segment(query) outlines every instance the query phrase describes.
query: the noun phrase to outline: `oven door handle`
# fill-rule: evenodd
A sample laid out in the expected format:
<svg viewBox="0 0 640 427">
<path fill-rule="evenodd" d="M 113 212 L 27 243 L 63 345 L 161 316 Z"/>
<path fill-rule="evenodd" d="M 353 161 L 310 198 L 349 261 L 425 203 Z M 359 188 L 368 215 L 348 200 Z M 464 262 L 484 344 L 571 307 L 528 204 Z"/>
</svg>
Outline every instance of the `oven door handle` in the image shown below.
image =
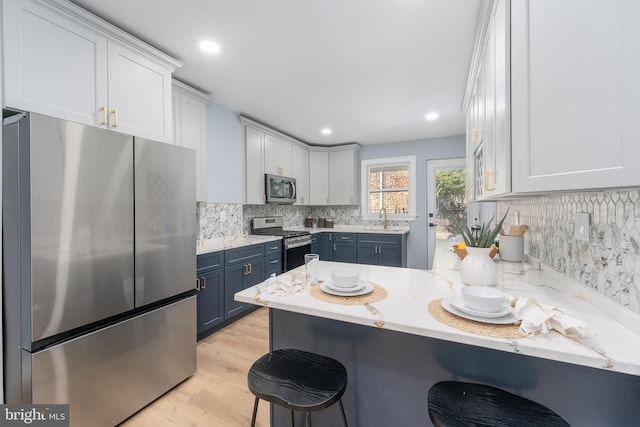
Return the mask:
<svg viewBox="0 0 640 427">
<path fill-rule="evenodd" d="M 307 240 L 307 242 L 289 243 L 286 244 L 286 249 L 291 249 L 309 245 L 310 247 L 311 243 L 312 242 L 308 242 Z"/>
</svg>

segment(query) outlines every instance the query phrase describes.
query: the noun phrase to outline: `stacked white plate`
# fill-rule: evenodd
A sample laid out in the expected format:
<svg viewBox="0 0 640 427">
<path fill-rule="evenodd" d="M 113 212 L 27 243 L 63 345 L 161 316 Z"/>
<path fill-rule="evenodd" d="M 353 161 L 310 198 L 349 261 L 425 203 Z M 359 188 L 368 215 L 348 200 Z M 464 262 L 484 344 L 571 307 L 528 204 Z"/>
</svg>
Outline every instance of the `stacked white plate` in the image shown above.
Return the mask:
<svg viewBox="0 0 640 427">
<path fill-rule="evenodd" d="M 500 309 L 494 312 L 486 312 L 476 310 L 466 305 L 461 295 L 455 295 L 451 297 L 443 299 L 441 303 L 444 309 L 457 316 L 476 321 L 485 323 L 502 324 L 508 324 L 516 322 L 517 320 L 513 314 L 511 306 L 506 303 L 503 303 Z"/>
<path fill-rule="evenodd" d="M 369 293 L 373 291 L 373 286 L 371 283 L 363 281 L 359 281 L 354 285 L 350 287 L 336 286 L 332 281 L 328 281 L 322 283 L 320 287 L 321 290 L 327 293 L 340 296 L 356 296 L 363 295 Z"/>
</svg>

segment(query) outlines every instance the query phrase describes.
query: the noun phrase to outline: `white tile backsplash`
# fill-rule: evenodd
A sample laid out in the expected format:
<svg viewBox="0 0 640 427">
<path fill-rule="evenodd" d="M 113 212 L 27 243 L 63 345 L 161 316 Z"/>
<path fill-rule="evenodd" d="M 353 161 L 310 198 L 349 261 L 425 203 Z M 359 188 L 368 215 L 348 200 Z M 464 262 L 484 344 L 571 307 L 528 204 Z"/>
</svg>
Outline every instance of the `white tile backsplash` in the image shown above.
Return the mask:
<svg viewBox="0 0 640 427">
<path fill-rule="evenodd" d="M 504 201 L 498 202 L 498 218 L 509 209 L 505 230 L 512 224 L 516 210 L 520 212 L 521 223 L 530 227 L 525 237 L 525 252 L 551 266 L 560 272 L 585 284 L 633 311 L 640 313 L 640 188 L 594 192 L 566 193 L 519 200 Z M 575 239 L 575 217 L 578 212 L 590 213 L 589 243 Z"/>
</svg>

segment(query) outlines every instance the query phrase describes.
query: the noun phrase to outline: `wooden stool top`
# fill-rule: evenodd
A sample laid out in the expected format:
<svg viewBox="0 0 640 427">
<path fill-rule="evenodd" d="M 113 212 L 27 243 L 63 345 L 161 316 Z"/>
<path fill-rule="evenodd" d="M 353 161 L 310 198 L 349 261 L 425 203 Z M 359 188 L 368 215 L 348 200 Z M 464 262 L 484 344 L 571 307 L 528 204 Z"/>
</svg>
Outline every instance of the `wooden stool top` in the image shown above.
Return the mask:
<svg viewBox="0 0 640 427">
<path fill-rule="evenodd" d="M 305 411 L 309 412 L 323 409 L 330 406 L 341 398 L 346 388 L 347 382 L 347 373 L 345 367 L 335 359 L 313 353 L 295 349 L 274 350 L 264 355 L 253 364 L 248 373 L 248 387 L 253 394 L 259 398 L 292 410 Z"/>
<path fill-rule="evenodd" d="M 446 427 L 485 426 L 500 427 L 515 426 L 540 426 L 551 427 L 560 426 L 565 427 L 570 425 L 553 411 L 533 401 L 494 387 L 486 385 L 453 381 L 445 381 L 435 384 L 428 392 L 428 407 L 429 415 L 434 425 Z"/>
</svg>

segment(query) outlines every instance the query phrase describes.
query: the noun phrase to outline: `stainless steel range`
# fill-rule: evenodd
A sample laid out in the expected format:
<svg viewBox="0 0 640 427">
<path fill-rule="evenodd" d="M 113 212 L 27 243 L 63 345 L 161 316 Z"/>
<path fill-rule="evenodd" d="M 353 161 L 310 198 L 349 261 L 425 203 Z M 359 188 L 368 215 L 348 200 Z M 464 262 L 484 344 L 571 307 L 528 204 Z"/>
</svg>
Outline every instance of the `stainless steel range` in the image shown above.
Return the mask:
<svg viewBox="0 0 640 427">
<path fill-rule="evenodd" d="M 311 252 L 311 235 L 308 231 L 286 230 L 283 229 L 284 224 L 283 217 L 278 216 L 272 217 L 257 217 L 252 220 L 252 233 L 258 235 L 262 235 L 281 236 L 283 247 L 283 271 L 288 271 L 304 264 L 304 255 Z"/>
</svg>

